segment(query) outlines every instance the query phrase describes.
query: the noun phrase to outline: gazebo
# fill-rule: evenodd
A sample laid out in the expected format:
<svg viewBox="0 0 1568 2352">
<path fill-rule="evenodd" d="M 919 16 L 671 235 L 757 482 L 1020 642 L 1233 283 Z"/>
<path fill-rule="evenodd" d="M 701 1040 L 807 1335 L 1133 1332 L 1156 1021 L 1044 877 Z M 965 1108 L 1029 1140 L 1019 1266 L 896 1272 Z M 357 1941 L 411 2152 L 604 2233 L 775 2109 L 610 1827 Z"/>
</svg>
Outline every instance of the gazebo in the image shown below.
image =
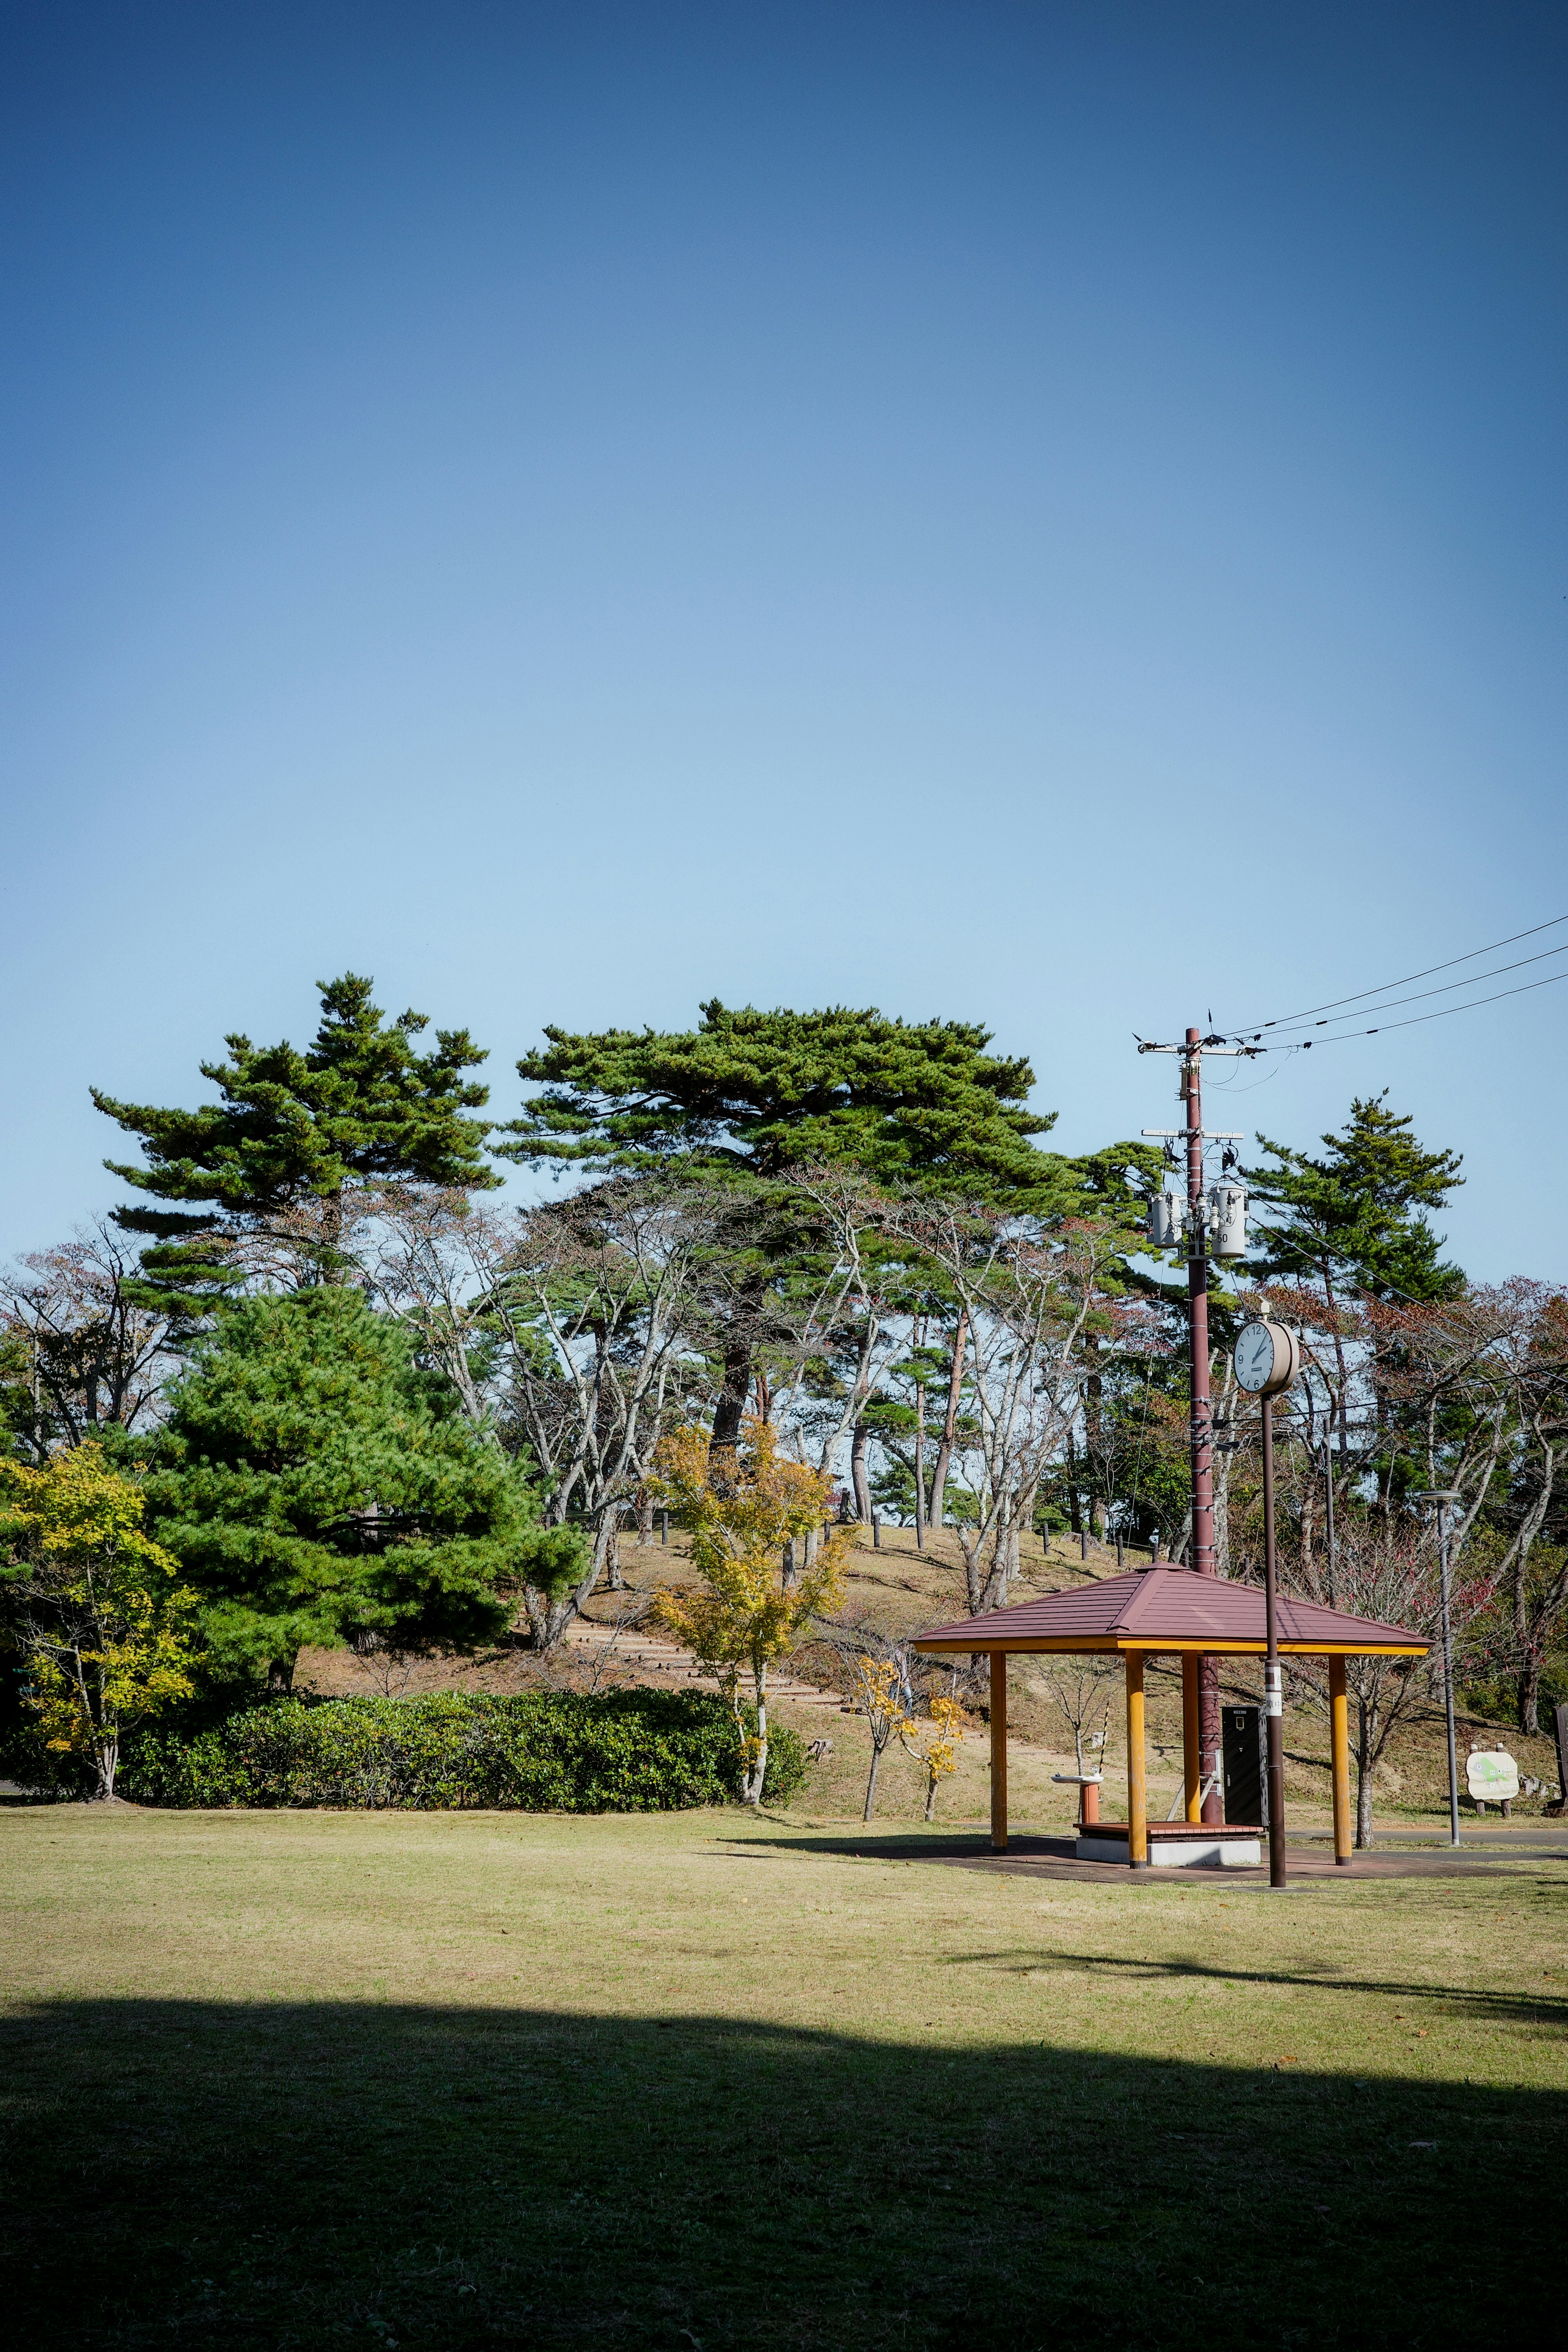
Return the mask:
<svg viewBox="0 0 1568 2352">
<path fill-rule="evenodd" d="M 990 1660 L 992 1844 L 1000 1853 L 1007 1845 L 1006 1657 L 1011 1654 L 1110 1653 L 1125 1659 L 1127 1727 L 1127 1823 L 1103 1823 L 1080 1840 L 1120 1860 L 1122 1845 L 1131 1869 L 1150 1867 L 1152 1837 L 1147 1813 L 1144 1720 L 1144 1662 L 1149 1654 L 1181 1655 L 1183 1669 L 1184 1821 L 1153 1828 L 1162 1863 L 1223 1862 L 1226 1832 L 1202 1827 L 1198 1663 L 1203 1655 L 1265 1655 L 1265 1596 L 1262 1588 L 1181 1569 L 1152 1565 L 929 1631 L 914 1645 L 932 1654 L 988 1654 Z M 1277 1603 L 1279 1654 L 1328 1657 L 1335 1860 L 1348 1866 L 1352 1853 L 1346 1658 L 1357 1655 L 1424 1656 L 1431 1644 L 1411 1632 L 1282 1596 Z"/>
</svg>

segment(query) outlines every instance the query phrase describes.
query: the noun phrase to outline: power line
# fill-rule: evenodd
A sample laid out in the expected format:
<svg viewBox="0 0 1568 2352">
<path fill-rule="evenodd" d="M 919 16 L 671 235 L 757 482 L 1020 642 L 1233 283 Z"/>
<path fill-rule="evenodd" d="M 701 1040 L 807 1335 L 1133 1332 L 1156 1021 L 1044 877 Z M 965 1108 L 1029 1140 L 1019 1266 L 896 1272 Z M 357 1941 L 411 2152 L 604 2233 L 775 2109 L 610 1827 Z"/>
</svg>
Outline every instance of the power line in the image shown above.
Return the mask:
<svg viewBox="0 0 1568 2352">
<path fill-rule="evenodd" d="M 1464 961 L 1473 961 L 1545 930 L 1568 922 L 1568 914 L 1528 929 L 1484 947 L 1375 987 L 1266 1022 L 1257 1021 L 1233 1025 L 1225 1034 L 1241 1034 L 1246 1032 L 1283 1025 L 1318 1014 L 1332 1012 L 1343 1005 L 1362 1003 L 1366 998 L 1384 993 L 1393 987 L 1406 985 Z"/>
<path fill-rule="evenodd" d="M 1442 983 L 1436 990 L 1417 992 L 1414 996 L 1391 1000 L 1384 1007 L 1366 1006 L 1361 1014 L 1342 1013 L 1331 1017 L 1333 1022 L 1342 1023 L 1348 1020 L 1363 1016 L 1365 1009 L 1375 1009 L 1381 1012 L 1397 1008 L 1412 1002 L 1423 1001 L 1434 994 L 1450 992 L 1459 988 L 1481 983 L 1490 979 L 1568 952 L 1568 940 L 1554 949 L 1539 952 L 1530 958 L 1519 960 L 1479 975 L 1472 975 L 1458 982 Z M 1331 1016 L 1324 1016 L 1315 1025 L 1331 1025 Z M 1277 1022 L 1272 1026 L 1287 1025 Z"/>
<path fill-rule="evenodd" d="M 1310 1039 L 1258 1049 L 1286 1054 L 1307 1051 L 1322 1043 L 1352 1041 L 1363 1036 L 1379 1034 L 1381 1028 L 1395 1029 L 1452 1015 L 1568 980 L 1568 971 L 1462 1005 L 1446 1008 L 1425 1015 L 1412 1016 L 1398 1024 L 1376 1024 L 1363 1031 L 1342 1031 L 1328 1038 L 1318 1040 Z"/>
</svg>

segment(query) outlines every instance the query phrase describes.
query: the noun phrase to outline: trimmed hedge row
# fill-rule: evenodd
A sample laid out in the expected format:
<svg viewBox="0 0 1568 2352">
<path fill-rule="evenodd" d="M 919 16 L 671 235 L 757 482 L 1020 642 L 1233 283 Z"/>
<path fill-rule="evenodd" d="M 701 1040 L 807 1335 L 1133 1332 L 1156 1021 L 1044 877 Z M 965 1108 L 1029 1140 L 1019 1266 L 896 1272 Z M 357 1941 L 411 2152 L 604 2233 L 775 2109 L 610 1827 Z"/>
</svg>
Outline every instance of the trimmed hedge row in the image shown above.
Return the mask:
<svg viewBox="0 0 1568 2352">
<path fill-rule="evenodd" d="M 496 1696 L 439 1693 L 412 1698 L 273 1699 L 195 1734 L 150 1727 L 128 1745 L 118 1781 L 122 1794 L 144 1804 L 194 1808 L 515 1809 L 531 1811 L 594 1812 L 668 1810 L 734 1802 L 740 1790 L 733 1722 L 723 1701 L 709 1694 L 620 1689 L 593 1696 L 565 1692 Z M 773 1729 L 763 1801 L 784 1801 L 804 1782 L 808 1759 L 797 1734 Z"/>
</svg>

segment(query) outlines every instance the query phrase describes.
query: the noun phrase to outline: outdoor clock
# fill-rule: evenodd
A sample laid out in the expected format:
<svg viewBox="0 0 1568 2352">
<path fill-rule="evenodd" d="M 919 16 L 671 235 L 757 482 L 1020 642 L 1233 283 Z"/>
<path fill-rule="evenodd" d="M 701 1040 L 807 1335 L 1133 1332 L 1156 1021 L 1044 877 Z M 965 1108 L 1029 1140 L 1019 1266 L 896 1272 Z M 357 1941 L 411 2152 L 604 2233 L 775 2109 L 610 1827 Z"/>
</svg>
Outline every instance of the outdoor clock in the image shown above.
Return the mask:
<svg viewBox="0 0 1568 2352">
<path fill-rule="evenodd" d="M 1271 1321 L 1254 1320 L 1242 1327 L 1233 1350 L 1237 1381 L 1243 1391 L 1252 1395 L 1271 1396 L 1289 1387 L 1300 1373 L 1300 1349 L 1296 1336 L 1283 1326 Z"/>
</svg>

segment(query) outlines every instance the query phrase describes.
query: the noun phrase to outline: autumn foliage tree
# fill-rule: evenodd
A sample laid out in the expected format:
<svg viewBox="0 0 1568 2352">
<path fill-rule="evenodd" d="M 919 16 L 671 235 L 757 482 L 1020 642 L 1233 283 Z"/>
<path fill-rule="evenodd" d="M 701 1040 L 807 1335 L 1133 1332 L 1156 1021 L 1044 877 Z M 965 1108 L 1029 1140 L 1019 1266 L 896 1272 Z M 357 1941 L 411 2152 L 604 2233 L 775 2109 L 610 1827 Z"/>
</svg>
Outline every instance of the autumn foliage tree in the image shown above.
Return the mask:
<svg viewBox="0 0 1568 2352">
<path fill-rule="evenodd" d="M 924 1819 L 933 1821 L 941 1781 L 957 1769 L 959 1742 L 963 1737 L 963 1710 L 960 1702 L 952 1696 L 935 1695 L 929 1699 L 926 1718 L 907 1718 L 899 1734 L 907 1750 L 917 1759 L 926 1775 Z"/>
<path fill-rule="evenodd" d="M 689 1538 L 690 1557 L 703 1581 L 695 1591 L 664 1590 L 656 1604 L 660 1622 L 719 1679 L 733 1713 L 741 1755 L 742 1802 L 760 1804 L 768 1756 L 767 1689 L 769 1666 L 794 1647 L 809 1620 L 836 1607 L 842 1591 L 843 1559 L 853 1539 L 848 1530 L 837 1530 L 821 1543 L 815 1559 L 786 1589 L 783 1570 L 784 1548 L 822 1523 L 828 1506 L 830 1483 L 806 1465 L 781 1457 L 773 1426 L 748 1417 L 735 1454 L 712 1464 L 707 1430 L 690 1425 L 673 1433 L 657 1450 L 650 1486 Z M 754 1728 L 748 1719 L 745 1684 L 755 1714 Z"/>
<path fill-rule="evenodd" d="M 137 1482 L 110 1466 L 98 1442 L 58 1453 L 40 1470 L 0 1456 L 0 1578 L 10 1632 L 26 1662 L 26 1702 L 47 1748 L 90 1761 L 99 1799 L 112 1800 L 122 1734 L 128 1727 L 192 1693 L 196 1648 L 193 1629 L 199 1597 L 181 1581 L 178 1561 L 143 1531 L 144 1496 Z"/>
<path fill-rule="evenodd" d="M 880 1764 L 883 1754 L 895 1738 L 902 1738 L 912 1723 L 907 1683 L 899 1661 L 861 1653 L 854 1661 L 855 1696 L 859 1710 L 865 1718 L 871 1741 L 871 1754 L 862 1819 L 869 1822 L 873 1813 Z"/>
</svg>

